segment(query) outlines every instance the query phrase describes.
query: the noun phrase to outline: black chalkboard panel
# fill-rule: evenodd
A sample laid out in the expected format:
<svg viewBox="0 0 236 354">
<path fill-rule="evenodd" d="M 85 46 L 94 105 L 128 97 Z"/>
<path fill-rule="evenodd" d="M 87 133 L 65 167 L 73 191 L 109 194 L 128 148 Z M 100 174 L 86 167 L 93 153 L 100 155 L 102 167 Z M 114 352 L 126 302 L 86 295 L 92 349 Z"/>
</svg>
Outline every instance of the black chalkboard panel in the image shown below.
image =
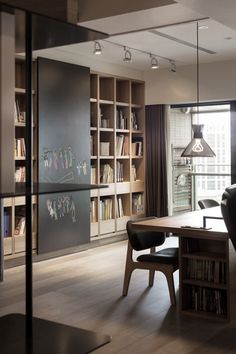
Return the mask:
<svg viewBox="0 0 236 354">
<path fill-rule="evenodd" d="M 47 59 L 39 57 L 38 62 L 38 136 L 39 182 L 60 183 L 73 183 L 90 184 L 90 179 L 90 86 L 90 76 L 88 68 Z M 90 204 L 89 191 L 64 193 L 39 196 L 38 211 L 38 253 L 40 254 L 70 247 L 89 242 L 90 236 L 90 221 L 89 214 Z"/>
</svg>

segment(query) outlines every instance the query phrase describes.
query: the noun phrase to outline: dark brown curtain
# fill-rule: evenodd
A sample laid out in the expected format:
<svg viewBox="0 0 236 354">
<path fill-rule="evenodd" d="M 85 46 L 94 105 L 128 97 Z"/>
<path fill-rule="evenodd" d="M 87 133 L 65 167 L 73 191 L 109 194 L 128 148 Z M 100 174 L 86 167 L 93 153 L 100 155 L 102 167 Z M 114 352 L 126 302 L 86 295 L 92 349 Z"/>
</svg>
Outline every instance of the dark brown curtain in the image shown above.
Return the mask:
<svg viewBox="0 0 236 354">
<path fill-rule="evenodd" d="M 165 116 L 165 105 L 151 105 L 146 107 L 145 111 L 146 135 L 146 210 L 147 216 L 155 216 L 159 217 L 168 215 L 168 207 L 167 184 L 167 174 L 166 151 L 166 139 Z"/>
</svg>

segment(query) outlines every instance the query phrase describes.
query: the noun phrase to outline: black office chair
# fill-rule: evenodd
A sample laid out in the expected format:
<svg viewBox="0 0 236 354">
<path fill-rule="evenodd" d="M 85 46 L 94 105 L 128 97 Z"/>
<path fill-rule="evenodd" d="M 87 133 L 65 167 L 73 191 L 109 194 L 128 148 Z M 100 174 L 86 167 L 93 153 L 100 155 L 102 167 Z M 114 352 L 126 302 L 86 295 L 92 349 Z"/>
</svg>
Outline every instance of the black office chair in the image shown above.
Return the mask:
<svg viewBox="0 0 236 354">
<path fill-rule="evenodd" d="M 204 200 L 200 200 L 198 201 L 198 205 L 199 205 L 201 209 L 211 208 L 212 207 L 219 206 L 220 204 L 216 201 L 212 199 L 202 199 Z"/>
<path fill-rule="evenodd" d="M 236 184 L 235 184 L 225 189 L 225 191 L 222 196 L 221 207 L 222 215 L 224 219 L 226 227 L 228 231 L 229 236 L 236 251 Z"/>
<path fill-rule="evenodd" d="M 166 277 L 168 285 L 171 303 L 172 305 L 176 306 L 176 301 L 173 274 L 179 267 L 178 258 L 178 248 L 168 248 L 155 252 L 155 247 L 162 245 L 165 241 L 166 236 L 164 232 L 144 231 L 136 231 L 132 221 L 127 221 L 128 244 L 126 262 L 123 290 L 123 296 L 127 296 L 131 276 L 133 271 L 136 269 L 144 269 L 149 270 L 149 287 L 153 286 L 155 271 L 161 271 Z M 133 250 L 140 251 L 145 250 L 150 248 L 150 254 L 143 254 L 138 256 L 136 260 L 133 260 Z M 154 217 L 144 219 L 153 219 Z"/>
</svg>

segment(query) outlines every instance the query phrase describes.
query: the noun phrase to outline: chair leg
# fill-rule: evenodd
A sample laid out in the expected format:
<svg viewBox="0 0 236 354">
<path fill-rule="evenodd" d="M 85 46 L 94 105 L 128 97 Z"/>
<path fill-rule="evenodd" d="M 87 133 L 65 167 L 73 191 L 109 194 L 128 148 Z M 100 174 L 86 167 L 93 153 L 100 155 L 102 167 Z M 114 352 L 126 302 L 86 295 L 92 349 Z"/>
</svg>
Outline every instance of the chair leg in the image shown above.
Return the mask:
<svg viewBox="0 0 236 354">
<path fill-rule="evenodd" d="M 149 270 L 149 287 L 152 287 L 154 282 L 155 270 Z"/>
<path fill-rule="evenodd" d="M 123 290 L 123 296 L 127 296 L 130 282 L 131 276 L 134 269 L 129 267 L 128 264 L 126 267 L 124 279 Z"/>
<path fill-rule="evenodd" d="M 165 273 L 165 275 L 167 280 L 169 291 L 170 298 L 171 304 L 171 305 L 176 306 L 176 302 L 175 289 L 174 285 L 173 272 L 171 271 Z"/>
</svg>

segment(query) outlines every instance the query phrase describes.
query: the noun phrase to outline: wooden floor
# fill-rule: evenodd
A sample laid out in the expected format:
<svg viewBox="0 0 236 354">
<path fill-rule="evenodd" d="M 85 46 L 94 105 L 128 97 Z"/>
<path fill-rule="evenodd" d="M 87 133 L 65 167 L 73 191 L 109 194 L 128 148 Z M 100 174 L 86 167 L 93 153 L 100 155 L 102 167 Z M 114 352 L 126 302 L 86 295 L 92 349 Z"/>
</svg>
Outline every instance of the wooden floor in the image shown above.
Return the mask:
<svg viewBox="0 0 236 354">
<path fill-rule="evenodd" d="M 115 244 L 104 246 L 75 254 L 41 262 L 34 265 L 34 286 L 35 290 L 34 305 L 34 312 L 35 316 L 112 335 L 112 342 L 95 352 L 99 354 L 111 353 L 134 354 L 147 354 L 156 353 L 167 354 L 171 353 L 180 354 L 189 353 L 196 354 L 211 353 L 215 354 L 228 353 L 236 353 L 236 307 L 234 300 L 236 293 L 236 253 L 231 249 L 231 272 L 233 281 L 232 285 L 231 308 L 231 320 L 230 324 L 221 323 L 179 315 L 178 308 L 171 308 L 166 282 L 163 275 L 157 273 L 153 288 L 147 288 L 148 275 L 146 271 L 137 270 L 133 275 L 129 293 L 126 298 L 121 297 L 126 249 L 126 242 L 120 242 Z M 24 267 L 20 266 L 13 269 L 6 270 L 4 283 L 0 283 L 0 316 L 12 312 L 24 313 Z M 178 290 L 178 272 L 176 272 L 176 287 Z"/>
</svg>

